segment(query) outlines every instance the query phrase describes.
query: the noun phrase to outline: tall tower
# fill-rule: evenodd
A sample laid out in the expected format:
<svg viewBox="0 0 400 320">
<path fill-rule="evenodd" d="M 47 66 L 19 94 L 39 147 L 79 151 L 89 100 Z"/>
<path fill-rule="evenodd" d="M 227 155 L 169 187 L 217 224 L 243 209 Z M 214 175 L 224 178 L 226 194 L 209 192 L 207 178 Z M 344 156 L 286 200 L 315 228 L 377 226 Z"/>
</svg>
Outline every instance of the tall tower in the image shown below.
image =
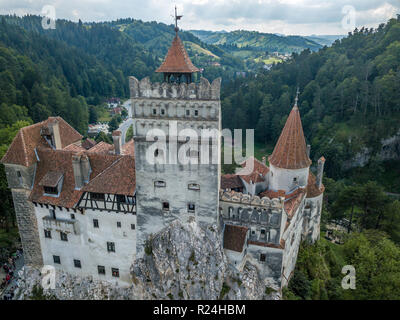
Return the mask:
<svg viewBox="0 0 400 320">
<path fill-rule="evenodd" d="M 200 223 L 216 223 L 219 202 L 220 164 L 220 142 L 219 135 L 209 138 L 202 137 L 201 133 L 208 129 L 219 132 L 221 125 L 220 94 L 220 77 L 210 84 L 207 79 L 201 78 L 199 83 L 193 83 L 193 73 L 198 71 L 191 61 L 178 35 L 177 21 L 181 16 L 176 16 L 175 29 L 176 33 L 171 46 L 162 65 L 155 71 L 164 73 L 164 83 L 152 83 L 147 76 L 140 81 L 134 77 L 130 77 L 130 89 L 135 147 L 136 188 L 137 210 L 137 256 L 141 255 L 146 240 L 151 234 L 159 231 L 175 219 L 187 221 L 192 217 Z M 207 147 L 196 147 L 188 143 L 211 141 Z M 156 144 L 150 133 L 166 135 L 159 137 Z M 190 159 L 188 163 L 181 161 L 182 155 Z M 188 141 L 189 132 L 197 134 Z"/>
<path fill-rule="evenodd" d="M 288 193 L 298 187 L 303 187 L 307 186 L 311 161 L 308 155 L 307 148 L 304 136 L 299 109 L 297 105 L 299 92 L 297 91 L 295 102 L 272 154 L 269 158 L 270 170 L 269 189 L 276 190 L 283 190 Z"/>
</svg>

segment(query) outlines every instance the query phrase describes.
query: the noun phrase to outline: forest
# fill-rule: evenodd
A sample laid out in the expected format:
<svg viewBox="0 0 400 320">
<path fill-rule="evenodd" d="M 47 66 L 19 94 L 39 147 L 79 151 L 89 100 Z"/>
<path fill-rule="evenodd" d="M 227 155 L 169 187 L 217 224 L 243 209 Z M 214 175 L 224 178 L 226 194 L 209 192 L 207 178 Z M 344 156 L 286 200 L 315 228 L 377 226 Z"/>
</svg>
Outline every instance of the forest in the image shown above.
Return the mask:
<svg viewBox="0 0 400 320">
<path fill-rule="evenodd" d="M 306 141 L 310 144 L 313 163 L 322 155 L 326 158 L 324 183 L 326 188 L 321 229 L 321 239 L 315 246 L 303 245 L 300 251 L 297 269 L 283 296 L 288 299 L 377 299 L 400 298 L 400 203 L 397 197 L 400 192 L 400 160 L 381 161 L 382 140 L 393 136 L 399 131 L 400 111 L 400 16 L 374 29 L 363 28 L 354 30 L 346 37 L 316 51 L 306 50 L 293 53 L 289 60 L 275 65 L 268 71 L 262 68 L 249 70 L 242 60 L 234 56 L 223 45 L 207 44 L 189 32 L 180 32 L 181 37 L 195 65 L 204 69 L 202 76 L 212 80 L 220 75 L 224 79 L 221 92 L 223 128 L 255 129 L 256 145 L 256 156 L 269 154 L 276 142 L 292 107 L 297 87 L 300 91 L 299 105 Z M 0 158 L 4 154 L 15 135 L 21 127 L 43 120 L 52 115 L 61 116 L 82 134 L 86 134 L 89 123 L 96 122 L 101 103 L 108 97 L 129 98 L 128 76 L 134 75 L 140 78 L 149 76 L 156 82 L 161 77 L 153 72 L 160 65 L 174 35 L 173 28 L 164 24 L 128 19 L 102 23 L 76 23 L 58 19 L 56 30 L 43 30 L 38 16 L 0 16 Z M 11 233 L 15 236 L 15 215 L 4 171 L 1 165 L 0 172 L 0 230 L 0 246 L 6 245 Z M 358 270 L 357 291 L 343 291 L 340 287 L 341 267 L 345 264 L 354 264 Z M 343 245 L 331 243 L 324 238 L 327 224 L 333 220 L 348 220 L 347 231 L 340 234 Z M 348 164 L 365 148 L 370 150 L 370 159 L 364 167 L 349 168 Z M 248 71 L 246 78 L 236 77 L 236 71 Z M 121 119 L 114 116 L 112 126 L 117 127 Z M 111 142 L 105 135 L 97 138 Z M 384 278 L 381 269 L 391 276 Z M 218 60 L 220 67 L 213 65 Z M 231 165 L 225 172 L 233 170 Z"/>
</svg>

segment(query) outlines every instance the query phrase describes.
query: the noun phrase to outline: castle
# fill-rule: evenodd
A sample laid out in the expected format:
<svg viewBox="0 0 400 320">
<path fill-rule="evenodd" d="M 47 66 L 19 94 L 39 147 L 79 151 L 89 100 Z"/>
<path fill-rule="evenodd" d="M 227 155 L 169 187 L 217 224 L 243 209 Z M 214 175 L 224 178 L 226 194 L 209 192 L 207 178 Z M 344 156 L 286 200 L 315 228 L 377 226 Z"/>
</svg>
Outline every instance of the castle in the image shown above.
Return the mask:
<svg viewBox="0 0 400 320">
<path fill-rule="evenodd" d="M 131 286 L 130 265 L 144 254 L 147 239 L 177 218 L 185 222 L 194 219 L 201 225 L 217 224 L 221 233 L 224 249 L 231 265 L 240 271 L 247 260 L 255 265 L 264 279 L 272 279 L 282 287 L 287 285 L 294 269 L 301 240 L 314 241 L 319 238 L 319 228 L 324 188 L 322 181 L 324 158 L 319 159 L 317 178 L 310 170 L 309 148 L 306 144 L 296 100 L 267 166 L 265 159 L 259 161 L 252 157 L 242 163 L 243 169 L 233 174 L 221 175 L 221 143 L 219 135 L 196 139 L 210 142 L 209 148 L 187 150 L 190 161 L 184 164 L 176 162 L 179 151 L 187 143 L 186 128 L 198 133 L 205 129 L 221 131 L 220 78 L 210 83 L 202 77 L 198 83 L 191 82 L 193 74 L 199 70 L 193 65 L 179 37 L 176 25 L 176 35 L 162 65 L 156 71 L 164 74 L 164 83 L 152 83 L 147 77 L 140 81 L 133 77 L 129 78 L 134 139 L 121 146 L 121 132 L 115 131 L 112 136 L 114 145 L 86 140 L 60 117 L 51 117 L 44 121 L 20 129 L 2 160 L 13 198 L 26 264 L 34 266 L 50 265 L 69 273 L 117 283 L 121 286 Z M 148 134 L 152 131 L 164 134 L 165 141 L 148 140 Z M 148 161 L 149 150 L 155 159 L 164 160 L 152 163 Z M 254 169 L 249 173 L 244 169 L 249 163 Z"/>
</svg>

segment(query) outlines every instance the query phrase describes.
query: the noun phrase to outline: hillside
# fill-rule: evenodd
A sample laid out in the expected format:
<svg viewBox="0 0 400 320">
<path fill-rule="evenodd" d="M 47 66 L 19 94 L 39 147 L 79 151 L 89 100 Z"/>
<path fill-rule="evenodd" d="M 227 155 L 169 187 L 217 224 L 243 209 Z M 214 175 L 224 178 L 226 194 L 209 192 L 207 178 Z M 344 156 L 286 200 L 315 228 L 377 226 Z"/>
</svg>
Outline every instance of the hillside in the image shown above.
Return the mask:
<svg viewBox="0 0 400 320">
<path fill-rule="evenodd" d="M 252 50 L 274 52 L 285 53 L 300 52 L 307 48 L 313 51 L 319 50 L 322 46 L 312 40 L 299 36 L 282 36 L 266 33 L 262 33 L 254 31 L 239 30 L 230 32 L 217 32 L 197 30 L 191 30 L 191 32 L 203 41 L 209 44 L 228 46 L 234 46 L 240 49 L 244 49 L 244 48 Z"/>
<path fill-rule="evenodd" d="M 326 47 L 317 52 L 304 51 L 300 54 L 295 54 L 291 60 L 277 65 L 267 72 L 259 73 L 256 79 L 237 80 L 223 90 L 223 127 L 236 128 L 256 128 L 256 139 L 263 144 L 274 145 L 292 106 L 297 85 L 300 89 L 299 105 L 307 141 L 312 145 L 311 154 L 315 163 L 319 156 L 323 155 L 327 158 L 326 171 L 330 177 L 338 178 L 344 176 L 344 162 L 350 160 L 365 147 L 371 149 L 372 155 L 365 179 L 376 179 L 373 174 L 385 170 L 378 158 L 382 145 L 381 140 L 391 137 L 399 131 L 400 109 L 400 20 L 393 19 L 375 30 L 367 29 L 356 30 L 347 37 L 335 42 L 331 47 Z M 354 179 L 358 179 L 361 175 L 357 175 Z"/>
</svg>

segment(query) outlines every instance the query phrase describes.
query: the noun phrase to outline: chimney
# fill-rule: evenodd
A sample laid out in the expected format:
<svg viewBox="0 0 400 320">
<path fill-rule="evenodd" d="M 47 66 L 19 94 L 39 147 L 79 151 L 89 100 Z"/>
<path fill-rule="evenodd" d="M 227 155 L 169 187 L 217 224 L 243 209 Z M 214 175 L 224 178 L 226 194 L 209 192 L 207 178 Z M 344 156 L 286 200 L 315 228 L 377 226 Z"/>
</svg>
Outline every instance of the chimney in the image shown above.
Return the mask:
<svg viewBox="0 0 400 320">
<path fill-rule="evenodd" d="M 318 166 L 317 177 L 316 184 L 318 188 L 320 188 L 322 184 L 323 171 L 324 169 L 325 158 L 322 156 L 318 161 Z"/>
<path fill-rule="evenodd" d="M 311 147 L 308 143 L 307 145 L 307 150 L 306 148 L 307 157 L 310 158 L 310 151 Z"/>
<path fill-rule="evenodd" d="M 262 158 L 262 162 L 266 167 L 266 158 L 264 155 Z"/>
<path fill-rule="evenodd" d="M 83 186 L 83 179 L 81 165 L 81 155 L 73 155 L 72 158 L 72 163 L 74 176 L 75 184 L 75 189 L 81 189 Z"/>
<path fill-rule="evenodd" d="M 55 118 L 54 120 L 49 122 L 48 126 L 52 137 L 52 143 L 54 148 L 58 150 L 62 149 L 60 134 L 59 128 L 59 124 L 57 120 Z"/>
<path fill-rule="evenodd" d="M 113 142 L 114 144 L 115 154 L 121 154 L 121 131 L 117 131 L 117 130 L 112 133 Z"/>
<path fill-rule="evenodd" d="M 81 171 L 84 185 L 85 184 L 87 184 L 89 182 L 90 178 L 91 168 L 89 159 L 87 155 L 82 155 L 81 158 Z"/>
</svg>

